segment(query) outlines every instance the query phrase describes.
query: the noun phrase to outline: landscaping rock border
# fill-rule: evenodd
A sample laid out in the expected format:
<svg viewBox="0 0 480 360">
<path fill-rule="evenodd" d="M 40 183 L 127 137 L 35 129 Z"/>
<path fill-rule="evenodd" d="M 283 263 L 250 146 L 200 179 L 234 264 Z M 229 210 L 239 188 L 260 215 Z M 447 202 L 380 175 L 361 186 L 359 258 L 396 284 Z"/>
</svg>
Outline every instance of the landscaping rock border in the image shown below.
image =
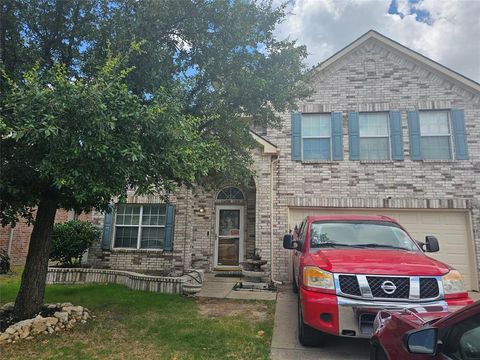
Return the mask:
<svg viewBox="0 0 480 360">
<path fill-rule="evenodd" d="M 73 268 L 55 268 L 49 267 L 47 275 L 47 284 L 66 284 L 89 283 L 114 283 L 124 285 L 131 289 L 136 290 L 154 292 L 177 294 L 181 294 L 185 293 L 184 288 L 188 288 L 192 285 L 200 283 L 200 288 L 203 281 L 203 270 L 187 270 L 185 275 L 176 277 L 154 276 L 129 271 L 105 269 Z"/>
<path fill-rule="evenodd" d="M 79 323 L 85 323 L 94 317 L 87 308 L 80 306 L 74 306 L 70 303 L 59 303 L 55 304 L 47 304 L 42 308 L 53 316 L 45 316 L 38 315 L 34 318 L 21 321 L 9 326 L 4 332 L 0 332 L 0 344 L 10 343 L 14 343 L 22 339 L 31 339 L 40 334 L 51 334 L 60 331 L 69 330 Z M 7 303 L 0 308 L 0 312 L 4 313 L 13 311 L 14 303 Z"/>
</svg>

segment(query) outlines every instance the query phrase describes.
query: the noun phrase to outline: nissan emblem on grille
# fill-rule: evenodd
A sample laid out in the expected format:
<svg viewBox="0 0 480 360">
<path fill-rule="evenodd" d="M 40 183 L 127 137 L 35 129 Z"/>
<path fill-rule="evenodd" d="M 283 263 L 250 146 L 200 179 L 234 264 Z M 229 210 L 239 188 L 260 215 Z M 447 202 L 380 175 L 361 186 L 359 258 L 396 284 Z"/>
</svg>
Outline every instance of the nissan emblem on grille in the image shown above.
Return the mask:
<svg viewBox="0 0 480 360">
<path fill-rule="evenodd" d="M 392 294 L 396 291 L 397 288 L 395 284 L 391 281 L 387 281 L 389 280 L 385 281 L 384 281 L 381 286 L 382 290 L 387 294 L 391 295 Z"/>
</svg>

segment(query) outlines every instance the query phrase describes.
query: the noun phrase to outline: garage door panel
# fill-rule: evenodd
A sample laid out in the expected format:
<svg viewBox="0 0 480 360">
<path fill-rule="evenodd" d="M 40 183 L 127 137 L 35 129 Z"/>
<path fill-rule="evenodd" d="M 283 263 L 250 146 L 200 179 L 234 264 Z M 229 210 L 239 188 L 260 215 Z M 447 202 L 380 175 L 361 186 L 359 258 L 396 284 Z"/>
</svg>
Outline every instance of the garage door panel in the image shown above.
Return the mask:
<svg viewBox="0 0 480 360">
<path fill-rule="evenodd" d="M 428 253 L 429 256 L 452 266 L 462 273 L 466 286 L 470 289 L 478 289 L 476 269 L 474 257 L 470 253 L 472 248 L 470 235 L 471 233 L 467 219 L 467 213 L 459 211 L 443 211 L 427 210 L 423 211 L 413 210 L 390 210 L 384 211 L 380 209 L 306 209 L 292 208 L 290 211 L 290 226 L 291 228 L 303 221 L 306 216 L 311 215 L 346 214 L 369 215 L 383 215 L 388 216 L 396 220 L 405 227 L 410 234 L 416 239 L 420 241 L 424 241 L 426 235 L 432 235 L 438 238 L 441 250 L 437 253 Z"/>
<path fill-rule="evenodd" d="M 416 224 L 418 223 L 418 219 L 417 216 L 408 214 L 409 213 L 404 213 L 406 214 L 395 214 L 390 216 L 406 226 L 408 224 Z"/>
</svg>

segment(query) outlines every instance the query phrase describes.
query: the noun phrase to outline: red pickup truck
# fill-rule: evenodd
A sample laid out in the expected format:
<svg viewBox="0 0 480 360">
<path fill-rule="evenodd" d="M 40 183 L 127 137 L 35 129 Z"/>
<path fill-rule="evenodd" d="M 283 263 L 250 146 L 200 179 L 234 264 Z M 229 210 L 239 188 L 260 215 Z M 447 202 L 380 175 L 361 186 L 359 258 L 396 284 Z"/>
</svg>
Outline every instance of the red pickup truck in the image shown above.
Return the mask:
<svg viewBox="0 0 480 360">
<path fill-rule="evenodd" d="M 438 240 L 432 236 L 427 236 L 424 243 L 414 240 L 402 226 L 392 218 L 381 216 L 334 215 L 330 216 L 308 216 L 294 233 L 285 235 L 283 241 L 284 248 L 294 250 L 293 263 L 293 290 L 299 294 L 298 309 L 298 329 L 299 341 L 306 346 L 320 345 L 326 334 L 341 336 L 369 338 L 372 334 L 374 320 L 377 313 L 383 309 L 400 310 L 414 306 L 436 306 L 446 309 L 451 306 L 464 306 L 472 302 L 465 289 L 460 273 L 448 265 L 426 256 L 424 252 L 434 252 L 439 250 Z"/>
</svg>

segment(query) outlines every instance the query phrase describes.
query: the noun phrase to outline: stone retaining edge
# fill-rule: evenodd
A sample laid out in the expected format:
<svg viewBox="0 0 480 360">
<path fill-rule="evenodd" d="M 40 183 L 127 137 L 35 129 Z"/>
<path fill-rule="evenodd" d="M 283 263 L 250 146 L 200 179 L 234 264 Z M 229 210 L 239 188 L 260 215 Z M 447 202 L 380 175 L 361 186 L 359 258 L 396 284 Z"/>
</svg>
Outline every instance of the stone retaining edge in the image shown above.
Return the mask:
<svg viewBox="0 0 480 360">
<path fill-rule="evenodd" d="M 66 268 L 48 268 L 47 279 L 46 284 L 63 284 L 96 283 L 113 283 L 126 286 L 130 289 L 135 290 L 175 294 L 182 294 L 183 290 L 183 285 L 189 281 L 190 277 L 185 275 L 177 277 L 154 276 L 142 274 L 134 272 L 120 270 L 102 269 Z"/>
</svg>

